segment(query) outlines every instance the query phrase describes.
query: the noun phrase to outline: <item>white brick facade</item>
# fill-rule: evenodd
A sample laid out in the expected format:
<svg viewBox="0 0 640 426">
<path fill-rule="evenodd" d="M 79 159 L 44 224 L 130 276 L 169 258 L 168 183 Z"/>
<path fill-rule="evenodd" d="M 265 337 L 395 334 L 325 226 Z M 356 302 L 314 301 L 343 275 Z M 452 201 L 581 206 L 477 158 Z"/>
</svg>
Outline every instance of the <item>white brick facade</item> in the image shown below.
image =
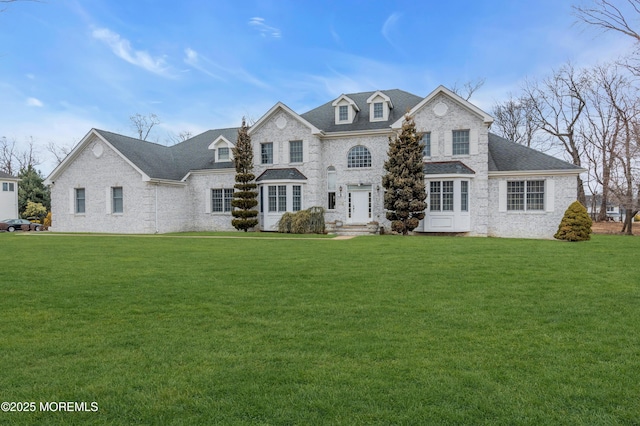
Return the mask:
<svg viewBox="0 0 640 426">
<path fill-rule="evenodd" d="M 210 131 L 182 144 L 168 155 L 170 149 L 102 131 L 92 131 L 47 180 L 52 189 L 53 231 L 140 233 L 232 230 L 230 212 L 212 212 L 212 189 L 233 189 L 235 172 L 230 164 L 218 163 L 214 143 L 224 131 Z M 277 104 L 250 129 L 254 152 L 254 173 L 257 177 L 268 171 L 259 183 L 260 199 L 260 229 L 273 229 L 285 205 L 288 212 L 293 209 L 293 190 L 301 189 L 300 204 L 301 209 L 317 206 L 328 208 L 328 168 L 335 170 L 335 208 L 326 210 L 325 222 L 362 223 L 377 222 L 389 230 L 390 224 L 385 217 L 382 182 L 389 141 L 399 130 L 405 111 L 394 110 L 394 100 L 383 91 L 345 96 L 334 106 L 328 104 L 301 116 L 282 104 Z M 566 208 L 575 198 L 577 169 L 517 172 L 491 171 L 489 131 L 492 119 L 480 110 L 441 87 L 421 101 L 407 93 L 418 132 L 430 134 L 431 154 L 424 162 L 441 167 L 425 176 L 428 193 L 431 180 L 453 190 L 447 211 L 433 211 L 428 205 L 425 219 L 416 231 L 434 232 L 438 229 L 476 236 L 551 238 Z M 546 189 L 547 204 L 544 211 L 508 211 L 504 209 L 504 182 L 515 180 L 544 180 Z M 371 157 L 371 167 L 348 167 L 349 151 L 357 146 L 366 147 Z M 168 175 L 173 164 L 166 159 L 188 151 L 199 165 Z M 454 155 L 452 136 L 454 131 L 461 131 L 468 136 L 468 149 L 460 155 Z M 337 110 L 347 98 L 353 110 L 348 123 L 339 123 Z M 113 213 L 113 187 L 122 188 L 124 211 Z M 369 120 L 374 108 L 362 101 L 367 97 L 374 102 L 383 102 L 383 116 Z M 302 161 L 290 158 L 291 141 L 302 141 Z M 272 144 L 272 162 L 263 165 L 261 155 L 261 144 Z M 78 211 L 77 189 L 83 189 L 84 203 L 83 211 Z M 233 129 L 225 129 L 225 139 L 234 143 Z M 286 187 L 286 193 L 272 195 Z M 162 168 L 156 163 L 164 161 Z"/>
</svg>

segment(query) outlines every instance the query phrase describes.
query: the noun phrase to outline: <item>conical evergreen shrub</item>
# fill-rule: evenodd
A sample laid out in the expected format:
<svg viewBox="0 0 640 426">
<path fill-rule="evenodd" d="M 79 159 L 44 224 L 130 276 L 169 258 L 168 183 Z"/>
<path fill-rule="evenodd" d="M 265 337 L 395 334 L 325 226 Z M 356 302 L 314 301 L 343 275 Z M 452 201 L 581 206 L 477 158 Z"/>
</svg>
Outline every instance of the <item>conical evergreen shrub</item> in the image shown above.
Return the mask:
<svg viewBox="0 0 640 426">
<path fill-rule="evenodd" d="M 555 239 L 570 241 L 583 241 L 590 240 L 592 221 L 585 207 L 579 202 L 575 200 L 567 209 L 560 224 L 557 232 L 554 236 Z"/>
</svg>

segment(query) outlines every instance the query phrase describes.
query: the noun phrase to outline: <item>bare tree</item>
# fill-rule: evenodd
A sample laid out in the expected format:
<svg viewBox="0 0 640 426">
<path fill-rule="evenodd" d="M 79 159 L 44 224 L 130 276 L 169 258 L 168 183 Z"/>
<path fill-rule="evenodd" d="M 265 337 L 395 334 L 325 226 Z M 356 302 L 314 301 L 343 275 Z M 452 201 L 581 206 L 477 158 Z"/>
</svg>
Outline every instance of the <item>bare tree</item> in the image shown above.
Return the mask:
<svg viewBox="0 0 640 426">
<path fill-rule="evenodd" d="M 598 27 L 605 31 L 614 31 L 619 32 L 633 38 L 636 42 L 640 43 L 640 35 L 637 30 L 633 28 L 631 24 L 619 6 L 620 1 L 602 0 L 594 0 L 592 7 L 580 6 L 573 6 L 573 10 L 579 21 Z M 626 0 L 636 14 L 640 15 L 640 0 Z M 636 20 L 640 16 L 635 16 Z"/>
<path fill-rule="evenodd" d="M 3 136 L 0 140 L 0 170 L 4 171 L 4 172 L 14 176 L 17 172 L 16 167 L 17 169 L 15 154 L 15 138 L 13 141 L 9 142 L 6 137 Z"/>
<path fill-rule="evenodd" d="M 473 94 L 475 92 L 483 86 L 485 82 L 486 78 L 480 78 L 474 81 L 473 80 L 465 82 L 461 87 L 458 82 L 454 83 L 453 88 L 452 86 L 451 91 L 458 95 L 466 100 L 469 100 Z"/>
<path fill-rule="evenodd" d="M 140 140 L 146 141 L 150 133 L 154 126 L 158 125 L 161 122 L 156 114 L 150 114 L 146 116 L 137 113 L 129 117 L 131 122 L 134 129 Z"/>
<path fill-rule="evenodd" d="M 55 158 L 58 165 L 62 162 L 73 149 L 73 145 L 58 145 L 51 141 L 47 145 L 47 149 Z"/>
<path fill-rule="evenodd" d="M 596 220 L 601 221 L 606 220 L 606 211 L 607 203 L 611 201 L 610 193 L 611 174 L 615 164 L 618 139 L 619 114 L 616 107 L 621 103 L 621 98 L 633 90 L 631 84 L 622 73 L 618 66 L 610 64 L 596 66 L 588 72 L 592 83 L 585 91 L 585 99 L 587 103 L 583 122 L 579 126 L 579 133 L 586 143 L 584 152 L 589 165 L 589 174 L 596 184 L 597 188 L 591 188 L 592 193 L 596 193 L 599 187 L 602 191 L 602 197 Z"/>
<path fill-rule="evenodd" d="M 577 131 L 577 127 L 586 106 L 584 93 L 589 83 L 588 79 L 584 72 L 578 71 L 570 64 L 566 64 L 559 69 L 554 71 L 552 75 L 539 82 L 526 82 L 524 89 L 524 95 L 531 103 L 535 119 L 540 129 L 548 134 L 553 142 L 562 146 L 576 166 L 582 166 L 582 159 L 583 147 Z M 578 175 L 577 180 L 577 199 L 586 206 L 586 199 L 583 179 Z"/>
<path fill-rule="evenodd" d="M 25 170 L 30 167 L 34 168 L 42 162 L 38 156 L 37 150 L 34 145 L 33 137 L 29 137 L 28 147 L 24 150 L 16 154 L 16 156 L 20 170 Z"/>
<path fill-rule="evenodd" d="M 499 135 L 514 142 L 531 147 L 535 135 L 539 128 L 539 124 L 535 119 L 533 102 L 525 96 L 514 98 L 513 94 L 509 94 L 509 98 L 502 103 L 498 103 L 493 107 L 492 114 L 495 120 L 493 125 Z"/>
<path fill-rule="evenodd" d="M 639 142 L 640 134 L 640 101 L 637 94 L 625 94 L 616 100 L 615 106 L 617 114 L 616 137 L 618 141 L 615 157 L 618 167 L 612 168 L 611 190 L 621 202 L 625 212 L 625 221 L 621 232 L 632 235 L 633 218 L 639 211 L 638 198 L 640 194 L 640 181 L 639 176 L 640 148 Z"/>
<path fill-rule="evenodd" d="M 193 134 L 189 131 L 183 131 L 177 134 L 170 133 L 168 134 L 167 139 L 166 138 L 168 144 L 174 145 L 185 141 L 193 137 Z"/>
</svg>

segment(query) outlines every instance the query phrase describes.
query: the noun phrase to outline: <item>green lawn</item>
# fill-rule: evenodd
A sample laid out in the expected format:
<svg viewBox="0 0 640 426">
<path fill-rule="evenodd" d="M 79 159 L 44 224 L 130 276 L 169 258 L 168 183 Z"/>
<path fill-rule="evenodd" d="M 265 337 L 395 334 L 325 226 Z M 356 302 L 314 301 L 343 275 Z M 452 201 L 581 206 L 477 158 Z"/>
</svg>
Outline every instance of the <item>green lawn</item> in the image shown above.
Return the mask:
<svg viewBox="0 0 640 426">
<path fill-rule="evenodd" d="M 0 273 L 0 401 L 48 402 L 55 401 L 98 402 L 98 412 L 0 412 L 0 424 L 282 424 L 321 425 L 387 424 L 584 425 L 640 424 L 640 238 L 598 235 L 586 243 L 480 238 L 366 236 L 350 240 L 228 239 L 101 236 L 20 235 L 4 233 L 0 235 L 0 254 L 4 264 Z"/>
</svg>

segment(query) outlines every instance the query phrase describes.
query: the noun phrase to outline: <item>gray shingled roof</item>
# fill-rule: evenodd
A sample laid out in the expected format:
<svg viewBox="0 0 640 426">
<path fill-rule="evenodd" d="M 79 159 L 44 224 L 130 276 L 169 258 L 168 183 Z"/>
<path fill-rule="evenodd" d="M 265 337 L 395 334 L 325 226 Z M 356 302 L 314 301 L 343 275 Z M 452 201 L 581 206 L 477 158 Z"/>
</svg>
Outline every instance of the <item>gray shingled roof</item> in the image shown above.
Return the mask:
<svg viewBox="0 0 640 426">
<path fill-rule="evenodd" d="M 18 179 L 18 178 L 2 171 L 0 171 L 0 179 Z"/>
<path fill-rule="evenodd" d="M 385 121 L 370 122 L 369 110 L 369 104 L 365 101 L 377 91 L 365 92 L 345 95 L 354 101 L 360 110 L 356 115 L 353 123 L 336 125 L 335 120 L 335 107 L 332 106 L 333 100 L 301 115 L 305 119 L 322 131 L 329 132 L 355 131 L 362 130 L 388 129 L 392 123 L 403 117 L 407 111 L 419 103 L 423 98 L 401 90 L 395 89 L 380 91 L 389 97 L 393 105 L 393 109 L 390 110 L 389 119 Z"/>
<path fill-rule="evenodd" d="M 308 180 L 300 171 L 295 168 L 284 168 L 282 169 L 268 169 L 263 172 L 256 180 L 257 182 L 265 180 Z"/>
<path fill-rule="evenodd" d="M 447 174 L 475 174 L 475 171 L 474 171 L 460 161 L 453 161 L 449 162 L 431 162 L 425 163 L 423 170 L 426 175 Z"/>
<path fill-rule="evenodd" d="M 497 135 L 489 133 L 489 162 L 488 167 L 489 171 L 533 171 L 556 170 L 581 170 L 581 168 L 562 160 L 508 140 Z"/>
<path fill-rule="evenodd" d="M 191 170 L 234 168 L 233 162 L 214 163 L 212 150 L 207 149 L 209 145 L 220 136 L 227 138 L 231 143 L 235 143 L 237 136 L 237 128 L 228 129 L 210 130 L 173 146 L 169 147 L 137 139 L 102 130 L 95 130 L 133 163 L 151 178 L 176 180 L 180 180 Z"/>
</svg>

